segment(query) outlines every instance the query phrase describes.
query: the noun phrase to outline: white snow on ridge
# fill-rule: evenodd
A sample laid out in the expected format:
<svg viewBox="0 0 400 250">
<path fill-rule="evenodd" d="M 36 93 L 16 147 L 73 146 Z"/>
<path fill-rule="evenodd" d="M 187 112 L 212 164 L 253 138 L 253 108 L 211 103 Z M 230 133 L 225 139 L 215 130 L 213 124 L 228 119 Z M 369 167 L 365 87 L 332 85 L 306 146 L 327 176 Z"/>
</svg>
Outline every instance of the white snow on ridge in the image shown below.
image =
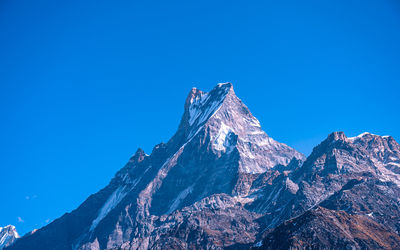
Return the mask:
<svg viewBox="0 0 400 250">
<path fill-rule="evenodd" d="M 364 137 L 366 135 L 371 135 L 375 136 L 377 135 L 367 132 L 363 132 L 365 133 L 362 133 L 356 136 L 352 137 L 348 137 L 347 139 L 351 141 L 355 140 L 356 139 Z"/>
<path fill-rule="evenodd" d="M 122 177 L 121 177 L 125 185 L 119 187 L 110 195 L 108 199 L 104 204 L 99 213 L 97 217 L 92 223 L 91 228 L 90 226 L 90 231 L 93 231 L 97 226 L 100 221 L 106 217 L 108 213 L 114 209 L 130 191 L 134 189 L 144 175 L 152 166 L 150 165 L 145 169 L 140 177 L 132 180 L 130 180 L 129 175 L 130 174 L 126 174 Z"/>
<path fill-rule="evenodd" d="M 379 136 L 380 137 L 386 139 L 390 138 L 392 136 L 388 135 L 382 136 L 374 134 L 367 132 L 365 132 L 361 134 L 353 137 L 349 137 L 347 138 L 348 140 L 353 142 L 354 140 L 359 139 L 367 135 L 375 136 Z"/>
<path fill-rule="evenodd" d="M 201 113 L 201 115 L 198 120 L 197 124 L 199 125 L 203 123 L 208 117 L 217 111 L 219 107 L 222 103 L 222 102 L 220 99 L 219 101 L 215 101 L 210 105 L 208 105 L 208 107 L 205 111 Z"/>
<path fill-rule="evenodd" d="M 172 212 L 176 210 L 181 203 L 193 190 L 194 184 L 185 189 L 181 192 L 180 192 L 170 207 L 166 214 L 170 214 Z"/>
<path fill-rule="evenodd" d="M 229 84 L 231 83 L 228 82 L 224 83 L 220 83 L 216 85 L 219 87 L 219 88 L 225 85 Z"/>
<path fill-rule="evenodd" d="M 211 98 L 210 92 L 208 93 L 204 93 L 199 96 L 196 97 L 192 102 L 189 108 L 189 125 L 192 126 L 196 124 L 196 125 L 200 125 L 215 113 L 217 112 L 222 103 L 229 91 L 227 89 L 223 89 L 224 93 L 218 92 L 219 96 L 211 103 L 209 103 L 209 99 Z M 227 83 L 222 83 L 218 84 L 218 88 L 221 88 L 223 86 L 229 84 Z M 202 110 L 204 106 L 208 106 L 206 110 Z"/>
<path fill-rule="evenodd" d="M 201 107 L 206 103 L 210 96 L 209 97 L 208 93 L 205 93 L 195 98 L 192 102 L 189 108 L 189 123 L 191 127 L 196 120 L 201 114 Z"/>
<path fill-rule="evenodd" d="M 110 196 L 101 209 L 98 216 L 92 223 L 91 228 L 90 226 L 90 231 L 93 231 L 101 220 L 104 219 L 109 212 L 116 207 L 119 202 L 125 197 L 128 192 L 126 192 L 126 186 L 121 186 L 123 187 L 118 187 Z"/>
<path fill-rule="evenodd" d="M 395 162 L 390 162 L 386 165 L 393 165 L 399 167 L 400 167 L 400 164 Z"/>
<path fill-rule="evenodd" d="M 366 135 L 374 135 L 374 134 L 367 132 L 365 132 L 355 137 L 362 137 Z"/>
</svg>

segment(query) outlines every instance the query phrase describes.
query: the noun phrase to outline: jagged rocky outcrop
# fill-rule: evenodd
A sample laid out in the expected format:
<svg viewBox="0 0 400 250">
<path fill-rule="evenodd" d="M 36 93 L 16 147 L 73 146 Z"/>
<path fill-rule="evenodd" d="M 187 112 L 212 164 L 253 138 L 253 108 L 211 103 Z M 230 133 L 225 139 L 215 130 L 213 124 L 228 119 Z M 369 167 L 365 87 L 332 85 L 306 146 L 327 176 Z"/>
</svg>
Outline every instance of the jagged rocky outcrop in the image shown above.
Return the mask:
<svg viewBox="0 0 400 250">
<path fill-rule="evenodd" d="M 217 246 L 221 247 L 236 243 L 235 237 L 240 238 L 243 230 L 251 232 L 251 237 L 245 237 L 240 242 L 252 242 L 257 232 L 257 224 L 239 222 L 224 236 L 231 240 L 221 241 L 218 236 L 219 232 L 213 229 L 213 225 L 219 218 L 208 223 L 199 222 L 192 224 L 187 222 L 195 221 L 195 217 L 204 218 L 208 216 L 226 214 L 226 219 L 234 221 L 235 214 L 239 215 L 239 211 L 250 221 L 257 217 L 254 213 L 244 208 L 244 204 L 250 201 L 247 197 L 255 179 L 277 165 L 287 166 L 292 159 L 303 160 L 305 156 L 286 145 L 275 141 L 262 130 L 259 122 L 235 94 L 231 83 L 217 85 L 209 94 L 193 88 L 190 92 L 185 103 L 183 116 L 177 132 L 168 142 L 156 145 L 149 156 L 139 149 L 124 168 L 119 171 L 108 186 L 88 198 L 80 207 L 56 220 L 52 223 L 16 243 L 13 249 L 21 249 L 35 241 L 37 247 L 43 249 L 55 248 L 60 249 L 100 249 L 118 247 L 129 249 L 156 247 L 165 244 L 165 239 L 160 238 L 157 233 L 165 227 L 163 221 L 166 216 L 171 223 L 171 227 L 182 226 L 178 217 L 183 215 L 187 227 L 199 227 L 201 237 L 198 241 L 208 241 L 205 246 Z M 186 241 L 187 235 L 183 234 L 182 238 L 176 237 L 176 241 Z M 191 210 L 185 213 L 183 208 Z M 207 209 L 199 209 L 200 205 Z M 215 205 L 214 209 L 208 208 Z"/>
<path fill-rule="evenodd" d="M 19 235 L 16 230 L 15 226 L 11 225 L 7 225 L 9 226 L 1 227 L 0 228 L 0 250 L 4 248 L 13 244 L 18 237 L 19 239 Z"/>
<path fill-rule="evenodd" d="M 39 230 L 16 241 L 9 249 L 221 249 L 225 248 L 244 249 L 252 247 L 277 248 L 387 248 L 399 236 L 400 166 L 400 146 L 391 136 L 382 137 L 366 133 L 350 139 L 341 132 L 335 132 L 315 148 L 307 159 L 300 153 L 286 145 L 275 141 L 262 130 L 259 122 L 236 95 L 230 82 L 218 85 L 208 93 L 193 88 L 186 99 L 183 115 L 176 134 L 167 142 L 156 145 L 149 155 L 140 148 L 106 187 L 90 197 L 74 211 L 66 214 Z M 290 238 L 282 237 L 285 232 Z"/>
<path fill-rule="evenodd" d="M 291 218 L 303 218 L 312 214 L 318 213 L 321 217 L 334 215 L 346 218 L 335 222 L 336 227 L 330 227 L 327 222 L 320 221 L 320 224 L 313 224 L 313 228 L 317 231 L 305 236 L 301 230 L 305 230 L 306 226 L 302 228 L 289 224 L 297 222 L 290 221 L 285 224 L 285 230 L 291 226 L 291 234 L 297 235 L 294 241 L 285 240 L 286 246 L 294 248 L 305 248 L 313 246 L 319 248 L 343 248 L 342 242 L 347 242 L 346 248 L 398 248 L 398 243 L 392 246 L 376 241 L 376 238 L 367 238 L 368 243 L 352 236 L 347 239 L 337 231 L 337 227 L 347 228 L 358 220 L 367 221 L 374 221 L 366 225 L 370 225 L 371 234 L 382 235 L 384 231 L 391 240 L 393 235 L 399 235 L 400 230 L 400 195 L 398 170 L 400 157 L 400 146 L 391 136 L 379 136 L 368 133 L 362 134 L 356 137 L 348 138 L 341 132 L 335 132 L 314 149 L 303 165 L 294 170 L 286 176 L 282 177 L 266 187 L 256 201 L 251 204 L 249 208 L 261 213 L 265 213 L 262 219 L 267 226 L 263 236 L 267 238 L 263 244 L 265 248 L 272 248 L 278 244 L 283 244 L 282 237 L 278 239 L 278 228 L 282 229 L 282 222 Z M 331 241 L 318 241 L 312 244 L 309 237 L 313 233 L 315 237 L 323 239 L 326 233 L 338 239 Z M 288 179 L 295 188 L 286 186 Z M 303 242 L 299 246 L 295 241 Z M 319 206 L 319 210 L 315 210 L 315 206 Z M 364 240 L 367 235 L 362 235 Z M 374 228 L 380 232 L 374 232 Z"/>
</svg>

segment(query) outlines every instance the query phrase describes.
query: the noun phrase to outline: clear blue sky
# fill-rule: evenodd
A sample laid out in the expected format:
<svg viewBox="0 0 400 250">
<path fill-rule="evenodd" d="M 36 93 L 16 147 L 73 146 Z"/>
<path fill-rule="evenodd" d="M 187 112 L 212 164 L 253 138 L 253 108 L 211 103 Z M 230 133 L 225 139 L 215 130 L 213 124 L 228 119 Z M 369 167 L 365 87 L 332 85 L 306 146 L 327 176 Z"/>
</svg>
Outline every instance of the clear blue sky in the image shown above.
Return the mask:
<svg viewBox="0 0 400 250">
<path fill-rule="evenodd" d="M 29 1 L 1 0 L 0 5 L 0 177 L 1 186 L 0 225 L 14 224 L 21 233 L 37 228 L 75 208 L 88 196 L 106 185 L 117 170 L 121 168 L 139 146 L 149 153 L 154 145 L 171 137 L 177 128 L 187 93 L 194 86 L 207 91 L 219 82 L 232 82 L 236 92 L 260 121 L 265 131 L 274 138 L 291 146 L 306 154 L 332 131 L 343 131 L 350 137 L 366 131 L 383 135 L 389 134 L 400 140 L 400 4 L 398 0 L 354 1 L 160 1 Z"/>
</svg>

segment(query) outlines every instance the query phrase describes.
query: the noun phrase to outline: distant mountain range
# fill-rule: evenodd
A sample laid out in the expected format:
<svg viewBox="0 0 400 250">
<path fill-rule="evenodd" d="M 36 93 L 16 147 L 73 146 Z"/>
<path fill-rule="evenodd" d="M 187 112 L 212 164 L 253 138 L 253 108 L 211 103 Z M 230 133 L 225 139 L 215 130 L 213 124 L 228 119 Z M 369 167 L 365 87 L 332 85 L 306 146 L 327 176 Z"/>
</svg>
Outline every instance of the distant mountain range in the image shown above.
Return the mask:
<svg viewBox="0 0 400 250">
<path fill-rule="evenodd" d="M 310 156 L 306 157 L 292 148 L 271 138 L 262 130 L 259 122 L 236 95 L 230 82 L 218 85 L 208 93 L 193 88 L 186 99 L 183 116 L 176 134 L 166 143 L 160 143 L 147 155 L 140 147 L 124 167 L 119 171 L 105 188 L 92 195 L 75 210 L 62 216 L 46 226 L 17 240 L 13 239 L 6 246 L 15 241 L 7 250 L 30 249 L 238 249 L 400 249 L 400 145 L 390 136 L 381 136 L 365 133 L 355 137 L 348 137 L 342 132 L 334 132 L 314 148 Z"/>
<path fill-rule="evenodd" d="M 15 226 L 11 225 L 9 225 L 4 227 L 0 227 L 0 250 L 6 247 L 11 245 L 19 236 L 15 228 Z"/>
</svg>

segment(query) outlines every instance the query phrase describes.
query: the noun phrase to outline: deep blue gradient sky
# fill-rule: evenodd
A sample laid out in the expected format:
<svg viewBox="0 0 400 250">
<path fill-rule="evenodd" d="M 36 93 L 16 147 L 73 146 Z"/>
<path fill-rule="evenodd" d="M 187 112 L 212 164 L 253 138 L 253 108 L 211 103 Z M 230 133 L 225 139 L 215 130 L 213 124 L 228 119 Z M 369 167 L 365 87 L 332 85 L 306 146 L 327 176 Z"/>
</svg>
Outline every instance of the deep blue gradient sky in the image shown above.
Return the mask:
<svg viewBox="0 0 400 250">
<path fill-rule="evenodd" d="M 193 85 L 207 92 L 219 82 L 232 82 L 236 93 L 247 105 L 269 135 L 307 154 L 332 131 L 343 131 L 350 137 L 366 131 L 382 135 L 390 134 L 400 141 L 400 3 L 396 0 L 368 1 L 364 0 L 314 1 L 56 1 L 29 1 L 1 0 L 0 5 L 0 177 L 1 186 L 0 226 L 13 223 L 22 234 L 39 227 L 75 208 L 87 197 L 106 185 L 115 173 L 123 166 L 139 146 L 150 152 L 155 144 L 169 139 L 178 127 L 187 93 Z"/>
</svg>

